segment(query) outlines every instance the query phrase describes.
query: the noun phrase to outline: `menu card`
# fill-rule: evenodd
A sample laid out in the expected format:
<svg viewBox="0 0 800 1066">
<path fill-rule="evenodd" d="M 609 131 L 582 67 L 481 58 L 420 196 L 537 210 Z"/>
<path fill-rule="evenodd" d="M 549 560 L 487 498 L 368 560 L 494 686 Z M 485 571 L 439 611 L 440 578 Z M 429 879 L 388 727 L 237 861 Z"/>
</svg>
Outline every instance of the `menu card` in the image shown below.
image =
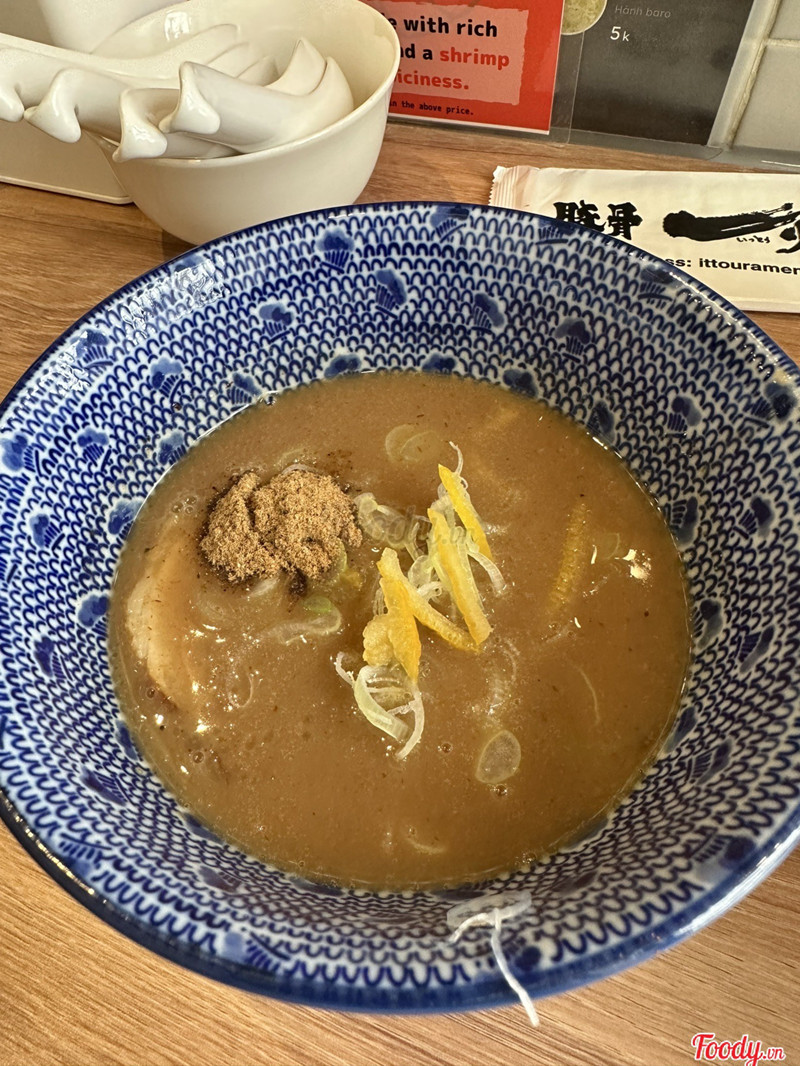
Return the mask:
<svg viewBox="0 0 800 1066">
<path fill-rule="evenodd" d="M 389 113 L 408 118 L 480 124 L 545 133 L 549 132 L 558 56 L 563 0 L 479 0 L 469 3 L 442 0 L 432 3 L 409 0 L 367 0 L 394 25 L 402 46 L 402 58 Z"/>
<path fill-rule="evenodd" d="M 706 144 L 714 122 L 750 11 L 754 0 L 650 0 L 646 2 L 607 0 L 602 16 L 583 35 L 571 127 L 585 131 L 683 143 Z"/>
</svg>

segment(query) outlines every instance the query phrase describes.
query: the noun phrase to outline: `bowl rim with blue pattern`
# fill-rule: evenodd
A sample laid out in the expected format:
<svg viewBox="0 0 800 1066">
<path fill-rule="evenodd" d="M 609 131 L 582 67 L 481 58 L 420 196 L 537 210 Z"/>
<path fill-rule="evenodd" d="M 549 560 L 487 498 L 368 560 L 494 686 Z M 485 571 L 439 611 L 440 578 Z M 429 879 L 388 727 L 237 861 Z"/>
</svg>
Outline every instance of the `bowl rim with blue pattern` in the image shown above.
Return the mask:
<svg viewBox="0 0 800 1066">
<path fill-rule="evenodd" d="M 164 957 L 235 986 L 297 1003 L 365 1011 L 446 1011 L 500 1005 L 514 998 L 496 964 L 485 929 L 471 929 L 454 945 L 446 919 L 453 905 L 487 892 L 505 899 L 529 893 L 532 906 L 503 925 L 502 942 L 511 970 L 533 997 L 564 991 L 626 968 L 682 940 L 743 897 L 784 858 L 800 837 L 800 700 L 798 696 L 800 509 L 800 369 L 746 316 L 680 270 L 614 238 L 541 216 L 472 204 L 410 202 L 361 205 L 294 216 L 228 235 L 167 262 L 121 288 L 72 325 L 21 378 L 0 407 L 0 814 L 18 840 L 57 882 L 104 921 Z M 631 795 L 579 841 L 532 868 L 458 891 L 377 893 L 318 886 L 267 867 L 219 840 L 172 800 L 142 762 L 118 713 L 105 653 L 105 614 L 114 563 L 139 506 L 161 474 L 215 423 L 275 389 L 376 367 L 474 375 L 545 400 L 574 417 L 620 454 L 659 500 L 684 557 L 692 593 L 695 660 L 685 700 L 664 750 Z"/>
</svg>

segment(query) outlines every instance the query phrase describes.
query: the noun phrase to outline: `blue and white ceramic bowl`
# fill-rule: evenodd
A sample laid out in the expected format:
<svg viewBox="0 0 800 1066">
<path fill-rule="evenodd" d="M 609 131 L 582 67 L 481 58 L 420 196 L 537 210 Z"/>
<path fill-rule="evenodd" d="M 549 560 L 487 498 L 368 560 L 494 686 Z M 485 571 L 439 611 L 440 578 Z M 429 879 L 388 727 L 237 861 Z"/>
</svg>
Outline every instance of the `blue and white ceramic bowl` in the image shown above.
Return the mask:
<svg viewBox="0 0 800 1066">
<path fill-rule="evenodd" d="M 626 967 L 681 939 L 733 904 L 785 856 L 800 833 L 800 376 L 796 367 L 752 323 L 707 289 L 653 257 L 590 231 L 515 212 L 465 204 L 369 205 L 291 218 L 226 237 L 177 259 L 115 293 L 58 340 L 7 398 L 0 420 L 0 808 L 11 830 L 52 876 L 102 919 L 170 959 L 247 989 L 303 1003 L 366 1010 L 444 1010 L 500 1004 L 511 997 L 480 927 L 450 944 L 446 915 L 455 900 L 483 892 L 530 891 L 533 907 L 503 926 L 503 945 L 513 973 L 534 996 L 559 992 Z M 531 869 L 460 893 L 377 894 L 321 888 L 263 866 L 212 836 L 169 797 L 138 755 L 118 714 L 106 659 L 105 613 L 115 561 L 138 508 L 161 475 L 210 427 L 262 395 L 314 379 L 378 366 L 482 377 L 538 397 L 570 414 L 620 453 L 663 506 L 686 562 L 694 605 L 695 664 L 673 735 L 639 788 L 583 841 Z"/>
</svg>

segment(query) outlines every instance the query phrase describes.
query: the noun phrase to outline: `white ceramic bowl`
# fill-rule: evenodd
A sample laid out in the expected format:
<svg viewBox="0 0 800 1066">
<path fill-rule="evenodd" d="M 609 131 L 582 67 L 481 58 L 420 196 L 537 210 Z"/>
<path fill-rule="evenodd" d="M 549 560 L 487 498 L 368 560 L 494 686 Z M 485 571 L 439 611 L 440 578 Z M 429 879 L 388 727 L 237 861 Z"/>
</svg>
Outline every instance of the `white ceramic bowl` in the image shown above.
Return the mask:
<svg viewBox="0 0 800 1066">
<path fill-rule="evenodd" d="M 277 60 L 279 68 L 283 69 L 299 36 L 305 37 L 325 56 L 332 56 L 341 68 L 353 92 L 356 108 L 342 119 L 315 134 L 287 144 L 249 154 L 211 159 L 142 159 L 116 162 L 111 158 L 115 145 L 100 140 L 117 178 L 140 209 L 166 231 L 190 243 L 201 243 L 240 228 L 300 212 L 352 204 L 369 180 L 383 141 L 390 96 L 400 57 L 399 39 L 389 21 L 361 0 L 225 0 L 188 0 L 142 20 L 137 28 L 142 47 L 164 45 L 179 18 L 181 32 L 193 32 L 221 22 L 235 22 L 243 28 L 247 38 Z"/>
</svg>

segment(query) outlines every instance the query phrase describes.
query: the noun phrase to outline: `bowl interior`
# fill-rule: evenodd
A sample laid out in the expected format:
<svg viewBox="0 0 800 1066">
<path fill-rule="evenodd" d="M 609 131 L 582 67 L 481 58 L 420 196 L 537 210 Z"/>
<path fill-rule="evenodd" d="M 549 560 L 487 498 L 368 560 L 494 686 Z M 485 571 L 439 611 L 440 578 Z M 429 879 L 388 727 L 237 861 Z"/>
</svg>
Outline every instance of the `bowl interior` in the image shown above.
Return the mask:
<svg viewBox="0 0 800 1066">
<path fill-rule="evenodd" d="M 10 827 L 54 877 L 103 918 L 163 955 L 242 987 L 298 1001 L 358 1009 L 447 1009 L 503 1003 L 511 995 L 494 964 L 485 930 L 473 929 L 451 945 L 445 916 L 455 900 L 492 892 L 530 891 L 533 907 L 509 923 L 502 936 L 513 970 L 534 995 L 558 991 L 628 966 L 689 933 L 748 891 L 793 845 L 800 822 L 800 716 L 797 686 L 800 632 L 800 439 L 797 369 L 750 321 L 680 272 L 618 241 L 539 217 L 467 204 L 368 205 L 300 216 L 222 238 L 140 278 L 96 308 L 56 342 L 7 399 L 0 422 L 0 657 L 0 807 Z M 380 367 L 475 376 L 539 397 L 577 419 L 620 454 L 661 503 L 685 560 L 693 603 L 695 660 L 682 710 L 664 752 L 623 806 L 574 845 L 530 869 L 456 892 L 372 893 L 320 887 L 263 866 L 215 838 L 172 800 L 142 762 L 119 716 L 106 661 L 105 620 L 111 576 L 121 546 L 141 503 L 159 478 L 205 431 L 258 397 L 314 379 Z"/>
</svg>

